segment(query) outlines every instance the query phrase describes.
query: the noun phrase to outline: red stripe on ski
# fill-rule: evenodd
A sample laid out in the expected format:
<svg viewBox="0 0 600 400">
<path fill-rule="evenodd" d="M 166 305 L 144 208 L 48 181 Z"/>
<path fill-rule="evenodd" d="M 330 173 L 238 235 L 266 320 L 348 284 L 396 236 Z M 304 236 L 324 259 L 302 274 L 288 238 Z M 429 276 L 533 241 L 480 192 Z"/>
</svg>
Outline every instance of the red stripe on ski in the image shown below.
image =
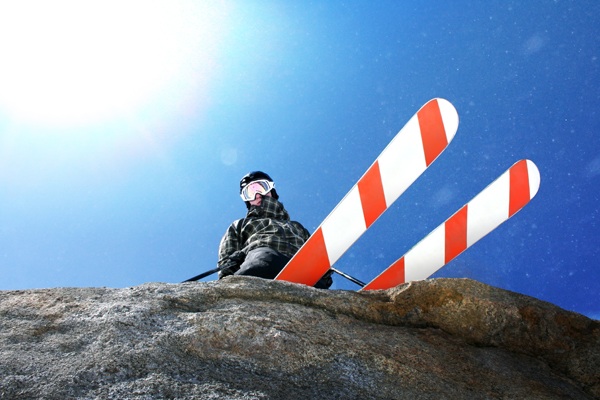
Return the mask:
<svg viewBox="0 0 600 400">
<path fill-rule="evenodd" d="M 365 286 L 360 290 L 371 290 L 388 289 L 391 287 L 396 286 L 400 284 L 405 283 L 405 257 L 401 257 L 388 268 L 384 272 L 378 276 L 378 278 Z"/>
<path fill-rule="evenodd" d="M 358 182 L 358 187 L 366 226 L 368 229 L 374 221 L 385 211 L 387 207 L 378 162 L 376 161 L 372 166 Z"/>
<path fill-rule="evenodd" d="M 328 255 L 322 230 L 318 228 L 303 246 L 303 251 L 298 253 L 293 257 L 282 271 L 276 278 L 278 280 L 284 280 L 294 282 L 305 282 L 309 285 L 313 285 L 330 269 L 330 264 Z"/>
<path fill-rule="evenodd" d="M 521 160 L 510 168 L 510 189 L 509 212 L 509 216 L 511 216 L 518 211 L 529 202 L 530 198 L 529 178 L 526 160 Z"/>
<path fill-rule="evenodd" d="M 439 105 L 437 100 L 429 102 L 419 110 L 417 114 L 423 143 L 423 147 L 425 156 L 426 166 L 429 166 L 447 146 L 448 142 Z"/>
<path fill-rule="evenodd" d="M 445 222 L 445 264 L 457 256 L 467 248 L 467 225 L 468 205 L 465 205 Z"/>
</svg>

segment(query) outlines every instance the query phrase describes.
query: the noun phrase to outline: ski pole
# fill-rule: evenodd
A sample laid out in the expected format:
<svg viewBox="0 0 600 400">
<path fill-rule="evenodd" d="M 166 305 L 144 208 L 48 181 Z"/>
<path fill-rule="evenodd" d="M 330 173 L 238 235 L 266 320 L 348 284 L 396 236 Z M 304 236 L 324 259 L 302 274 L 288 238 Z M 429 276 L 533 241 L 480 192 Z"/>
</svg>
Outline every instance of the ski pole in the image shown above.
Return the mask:
<svg viewBox="0 0 600 400">
<path fill-rule="evenodd" d="M 331 270 L 336 273 L 358 285 L 362 287 L 366 286 L 365 285 L 365 283 L 339 270 L 332 267 L 330 267 Z"/>
<path fill-rule="evenodd" d="M 193 277 L 182 282 L 182 283 L 196 281 L 217 272 L 221 269 L 220 267 L 216 267 L 216 268 L 210 270 Z"/>
<path fill-rule="evenodd" d="M 335 268 L 331 267 L 330 269 L 334 272 L 345 278 L 362 287 L 364 287 L 365 283 Z M 221 268 L 217 267 L 207 271 L 184 281 L 181 283 L 196 281 L 219 271 Z"/>
</svg>

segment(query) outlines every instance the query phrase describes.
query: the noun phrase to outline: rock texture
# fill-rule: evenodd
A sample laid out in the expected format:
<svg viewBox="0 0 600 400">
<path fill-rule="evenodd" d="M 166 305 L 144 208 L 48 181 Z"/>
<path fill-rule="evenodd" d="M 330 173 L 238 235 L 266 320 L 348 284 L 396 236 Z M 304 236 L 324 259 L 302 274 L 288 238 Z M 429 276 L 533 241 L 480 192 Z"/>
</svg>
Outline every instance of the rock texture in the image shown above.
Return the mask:
<svg viewBox="0 0 600 400">
<path fill-rule="evenodd" d="M 231 276 L 221 281 L 205 283 L 167 284 L 153 283 L 125 289 L 73 288 L 0 292 L 0 399 L 152 399 L 156 398 L 253 399 L 589 399 L 600 398 L 600 323 L 532 298 L 495 288 L 470 280 L 442 279 L 414 282 L 386 291 L 363 293 L 319 290 L 295 284 Z"/>
</svg>

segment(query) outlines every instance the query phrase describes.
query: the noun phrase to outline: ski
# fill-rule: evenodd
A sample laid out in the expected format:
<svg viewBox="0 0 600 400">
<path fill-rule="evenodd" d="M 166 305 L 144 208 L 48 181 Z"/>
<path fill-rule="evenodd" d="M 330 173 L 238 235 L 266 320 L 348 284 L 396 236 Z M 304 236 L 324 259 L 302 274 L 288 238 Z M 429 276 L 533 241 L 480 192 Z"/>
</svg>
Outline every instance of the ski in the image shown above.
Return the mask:
<svg viewBox="0 0 600 400">
<path fill-rule="evenodd" d="M 431 99 L 418 111 L 396 135 L 358 181 L 332 211 L 284 268 L 275 279 L 289 281 L 313 286 L 374 222 L 433 162 L 447 146 L 453 138 L 458 127 L 458 115 L 452 104 L 445 99 Z"/>
<path fill-rule="evenodd" d="M 425 279 L 441 268 L 523 208 L 537 193 L 540 183 L 540 174 L 535 164 L 529 160 L 520 160 L 511 167 L 444 222 L 436 228 L 403 256 L 397 260 L 360 290 L 368 290 L 387 289 L 406 282 Z"/>
</svg>

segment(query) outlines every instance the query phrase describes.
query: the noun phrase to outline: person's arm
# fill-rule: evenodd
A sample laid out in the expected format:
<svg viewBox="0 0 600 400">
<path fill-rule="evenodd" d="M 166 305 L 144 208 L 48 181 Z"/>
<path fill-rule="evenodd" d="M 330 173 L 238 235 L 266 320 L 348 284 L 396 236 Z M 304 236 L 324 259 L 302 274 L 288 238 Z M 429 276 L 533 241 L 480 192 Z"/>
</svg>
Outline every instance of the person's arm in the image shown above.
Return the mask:
<svg viewBox="0 0 600 400">
<path fill-rule="evenodd" d="M 219 247 L 219 258 L 217 264 L 220 269 L 218 274 L 220 279 L 225 276 L 234 274 L 245 259 L 245 255 L 241 250 L 243 246 L 241 231 L 243 220 L 238 220 L 231 224 L 221 240 Z"/>
</svg>

